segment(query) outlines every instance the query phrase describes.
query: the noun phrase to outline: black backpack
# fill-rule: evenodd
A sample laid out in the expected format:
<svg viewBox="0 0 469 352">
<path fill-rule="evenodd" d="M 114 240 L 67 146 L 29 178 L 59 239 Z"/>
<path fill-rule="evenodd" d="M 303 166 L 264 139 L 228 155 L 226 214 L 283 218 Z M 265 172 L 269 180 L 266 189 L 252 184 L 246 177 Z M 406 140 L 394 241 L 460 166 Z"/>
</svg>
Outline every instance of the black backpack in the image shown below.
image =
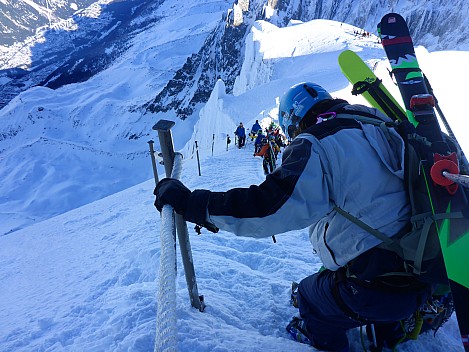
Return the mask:
<svg viewBox="0 0 469 352">
<path fill-rule="evenodd" d="M 376 125 L 384 129 L 395 129 L 405 142 L 405 154 L 404 169 L 406 190 L 411 208 L 410 224 L 399 233 L 390 238 L 337 206 L 334 208 L 337 212 L 382 241 L 379 247 L 395 252 L 404 260 L 406 267 L 406 273 L 389 273 L 385 275 L 407 275 L 416 277 L 419 281 L 427 283 L 448 285 L 448 279 L 439 239 L 437 223 L 445 219 L 464 219 L 465 215 L 459 211 L 455 212 L 435 213 L 428 191 L 428 182 L 422 169 L 424 167 L 431 167 L 433 160 L 432 144 L 425 138 L 417 134 L 414 126 L 407 120 L 400 122 L 386 122 L 381 120 L 376 116 L 365 112 L 341 109 L 335 118 L 353 119 L 363 123 Z M 450 137 L 446 137 L 446 142 L 456 153 L 460 153 L 455 144 L 451 141 Z M 446 196 L 442 194 L 432 194 L 432 197 Z"/>
</svg>

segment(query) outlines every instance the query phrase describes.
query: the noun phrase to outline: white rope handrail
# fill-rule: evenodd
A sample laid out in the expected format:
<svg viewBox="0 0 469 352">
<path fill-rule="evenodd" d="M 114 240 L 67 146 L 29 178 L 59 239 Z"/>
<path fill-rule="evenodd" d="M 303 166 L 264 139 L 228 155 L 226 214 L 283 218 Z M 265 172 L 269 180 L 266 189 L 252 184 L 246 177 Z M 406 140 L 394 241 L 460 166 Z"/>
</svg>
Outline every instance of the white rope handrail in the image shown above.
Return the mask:
<svg viewBox="0 0 469 352">
<path fill-rule="evenodd" d="M 176 232 L 174 212 L 172 207 L 164 204 L 161 215 L 161 250 L 158 289 L 157 314 L 157 321 L 155 345 L 154 352 L 170 352 L 177 350 L 176 303 L 176 276 L 177 272 L 176 265 Z M 182 156 L 176 153 L 171 177 L 179 179 L 182 168 Z"/>
</svg>

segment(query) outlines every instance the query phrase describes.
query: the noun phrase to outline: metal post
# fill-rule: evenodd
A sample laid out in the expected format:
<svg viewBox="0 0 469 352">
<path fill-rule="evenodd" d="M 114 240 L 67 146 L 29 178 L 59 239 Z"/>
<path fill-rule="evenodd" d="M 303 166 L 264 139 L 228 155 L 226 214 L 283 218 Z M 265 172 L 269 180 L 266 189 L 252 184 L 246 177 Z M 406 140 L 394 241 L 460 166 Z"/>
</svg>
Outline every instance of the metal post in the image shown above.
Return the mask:
<svg viewBox="0 0 469 352">
<path fill-rule="evenodd" d="M 197 160 L 198 166 L 198 171 L 200 177 L 201 175 L 200 162 L 199 158 L 198 147 L 197 141 L 195 141 L 196 153 Z"/>
<path fill-rule="evenodd" d="M 213 158 L 214 146 L 215 134 L 213 134 L 212 141 L 212 156 Z"/>
<path fill-rule="evenodd" d="M 194 267 L 188 231 L 186 222 L 181 215 L 175 213 L 175 221 L 182 258 L 188 290 L 192 306 L 202 312 L 205 307 L 203 296 L 199 296 Z M 157 130 L 160 143 L 166 175 L 168 177 L 170 177 L 172 172 L 175 153 L 170 129 L 176 124 L 172 121 L 164 120 L 160 120 L 153 126 L 153 130 Z"/>
<path fill-rule="evenodd" d="M 150 154 L 152 163 L 153 174 L 154 174 L 155 185 L 158 184 L 159 180 L 158 174 L 157 171 L 156 161 L 154 147 L 154 141 L 152 140 L 148 141 L 148 142 L 150 150 Z"/>
</svg>

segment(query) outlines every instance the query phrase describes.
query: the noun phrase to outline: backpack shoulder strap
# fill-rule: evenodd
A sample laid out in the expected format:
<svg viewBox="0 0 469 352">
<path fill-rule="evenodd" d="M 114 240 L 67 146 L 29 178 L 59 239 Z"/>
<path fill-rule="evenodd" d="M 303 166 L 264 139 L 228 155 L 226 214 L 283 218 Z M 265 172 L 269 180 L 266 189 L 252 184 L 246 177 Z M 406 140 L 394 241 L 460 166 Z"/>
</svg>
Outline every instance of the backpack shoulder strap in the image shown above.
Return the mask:
<svg viewBox="0 0 469 352">
<path fill-rule="evenodd" d="M 381 119 L 377 116 L 371 113 L 365 111 L 346 109 L 342 108 L 336 112 L 338 118 L 349 119 L 353 119 L 362 123 L 369 124 L 379 127 L 384 133 L 388 141 L 391 141 L 391 136 L 388 130 L 392 128 L 397 130 L 399 123 L 392 121 L 385 121 Z"/>
<path fill-rule="evenodd" d="M 321 139 L 337 132 L 343 129 L 347 129 L 362 128 L 358 122 L 364 124 L 371 124 L 381 128 L 390 141 L 391 137 L 389 133 L 389 129 L 399 127 L 398 123 L 391 121 L 384 121 L 374 114 L 369 112 L 344 108 L 350 104 L 344 103 L 327 112 L 331 114 L 332 116 L 323 120 L 323 122 L 313 125 L 302 132 L 314 135 L 316 138 Z"/>
<path fill-rule="evenodd" d="M 391 121 L 384 121 L 374 114 L 365 111 L 342 108 L 336 111 L 337 117 L 342 118 L 354 119 L 363 123 L 371 124 L 373 125 L 380 126 L 384 124 L 387 127 L 396 127 L 399 125 L 395 122 Z"/>
<path fill-rule="evenodd" d="M 388 237 L 381 232 L 373 228 L 356 217 L 339 207 L 335 205 L 334 210 L 347 219 L 363 229 L 383 242 L 392 250 L 402 257 L 403 253 L 402 249 L 396 241 Z"/>
</svg>

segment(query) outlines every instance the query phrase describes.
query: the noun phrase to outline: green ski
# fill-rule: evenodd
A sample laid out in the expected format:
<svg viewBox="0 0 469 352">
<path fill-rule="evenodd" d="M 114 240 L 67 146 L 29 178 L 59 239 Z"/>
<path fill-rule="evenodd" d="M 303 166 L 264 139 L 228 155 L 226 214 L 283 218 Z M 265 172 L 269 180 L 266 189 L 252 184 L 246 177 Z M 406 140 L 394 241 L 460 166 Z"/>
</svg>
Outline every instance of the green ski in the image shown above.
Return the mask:
<svg viewBox="0 0 469 352">
<path fill-rule="evenodd" d="M 458 152 L 454 146 L 458 145 L 457 141 L 452 141 L 442 133 L 434 109 L 437 105 L 418 63 L 408 25 L 403 17 L 395 13 L 389 13 L 382 18 L 379 27 L 382 43 L 391 66 L 396 81 L 404 101 L 409 119 L 415 125 L 416 133 L 425 138 L 430 145 L 430 151 L 420 159 L 421 163 L 422 175 L 426 177 L 428 197 L 434 219 L 432 227 L 436 228 L 443 256 L 461 336 L 465 351 L 469 351 L 469 277 L 466 270 L 469 265 L 469 258 L 467 254 L 469 249 L 469 190 L 448 179 L 447 174 L 452 173 L 460 177 L 467 176 L 468 166 L 460 162 Z"/>
<path fill-rule="evenodd" d="M 338 60 L 341 70 L 346 78 L 353 84 L 353 88 L 352 92 L 354 95 L 361 94 L 369 102 L 371 106 L 376 108 L 395 120 L 405 120 L 406 116 L 404 110 L 389 92 L 378 77 L 377 77 L 362 59 L 354 52 L 350 50 L 344 50 L 339 56 Z"/>
</svg>

